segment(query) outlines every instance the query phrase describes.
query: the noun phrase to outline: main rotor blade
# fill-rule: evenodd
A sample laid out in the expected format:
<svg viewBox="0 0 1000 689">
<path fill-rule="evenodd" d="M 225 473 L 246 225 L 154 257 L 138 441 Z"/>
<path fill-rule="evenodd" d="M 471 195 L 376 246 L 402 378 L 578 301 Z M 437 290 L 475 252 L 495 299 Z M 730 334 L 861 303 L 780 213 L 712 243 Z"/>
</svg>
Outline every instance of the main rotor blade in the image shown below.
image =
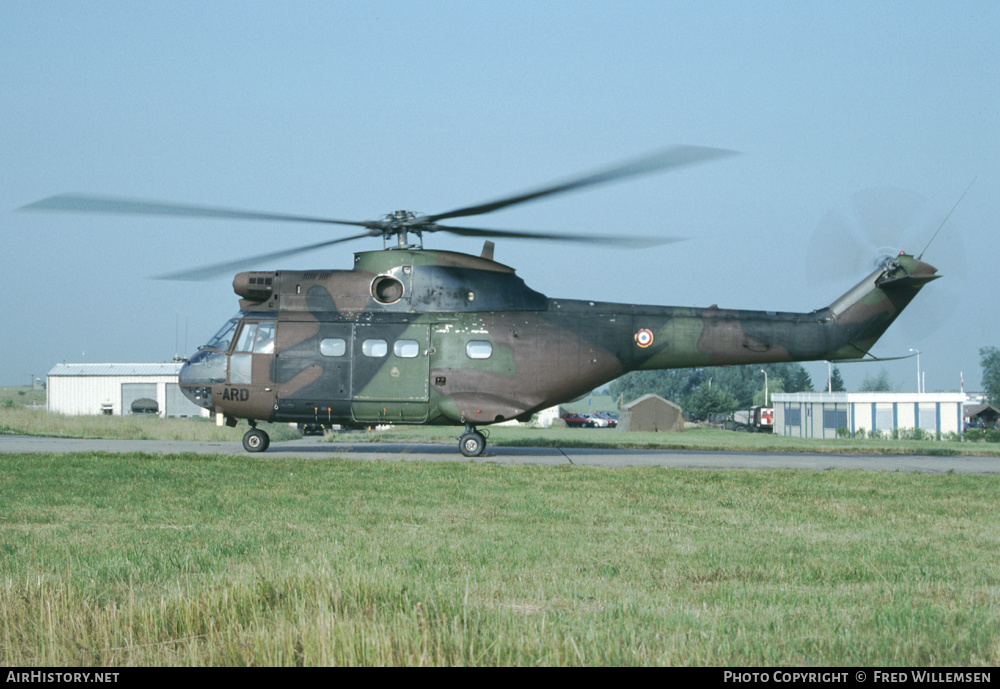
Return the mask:
<svg viewBox="0 0 1000 689">
<path fill-rule="evenodd" d="M 444 231 L 463 236 L 491 238 L 516 238 L 579 242 L 626 246 L 636 248 L 643 248 L 685 241 L 685 238 L 665 237 L 658 238 L 650 237 L 546 233 L 527 231 L 488 229 L 449 226 L 433 224 L 421 230 L 425 232 L 432 231 Z"/>
<path fill-rule="evenodd" d="M 300 222 L 348 225 L 375 228 L 380 226 L 376 221 L 349 221 L 306 216 L 270 213 L 204 206 L 110 197 L 70 194 L 59 194 L 24 206 L 19 210 L 89 212 L 115 214 L 157 215 L 164 216 Z"/>
<path fill-rule="evenodd" d="M 572 179 L 539 189 L 481 204 L 458 209 L 440 214 L 428 216 L 430 222 L 451 218 L 462 217 L 484 214 L 514 205 L 531 201 L 543 197 L 576 190 L 586 187 L 606 183 L 625 178 L 698 163 L 713 159 L 737 154 L 738 152 L 722 149 L 688 146 L 677 146 L 647 157 L 641 158 L 581 177 Z"/>
<path fill-rule="evenodd" d="M 370 236 L 379 236 L 379 232 L 372 231 L 352 236 L 281 251 L 271 252 L 241 259 L 155 276 L 155 279 L 198 281 L 207 280 L 223 275 L 250 268 L 268 261 L 304 253 L 336 244 Z"/>
</svg>

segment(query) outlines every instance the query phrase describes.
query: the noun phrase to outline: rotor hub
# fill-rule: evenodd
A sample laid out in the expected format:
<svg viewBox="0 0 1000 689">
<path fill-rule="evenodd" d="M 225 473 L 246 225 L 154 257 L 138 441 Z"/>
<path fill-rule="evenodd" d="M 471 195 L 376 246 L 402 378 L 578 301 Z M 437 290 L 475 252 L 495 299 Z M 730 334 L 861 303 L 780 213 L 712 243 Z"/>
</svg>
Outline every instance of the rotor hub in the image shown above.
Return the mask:
<svg viewBox="0 0 1000 689">
<path fill-rule="evenodd" d="M 386 218 L 390 221 L 399 223 L 412 221 L 416 218 L 416 214 L 410 211 L 402 210 L 397 210 L 387 215 Z"/>
<path fill-rule="evenodd" d="M 395 235 L 398 243 L 393 248 L 403 249 L 412 248 L 422 248 L 422 231 L 430 225 L 424 215 L 405 210 L 398 210 L 387 214 L 381 218 L 381 226 L 383 241 L 387 240 L 390 236 Z M 416 244 L 410 244 L 408 236 L 412 232 L 421 240 Z"/>
</svg>

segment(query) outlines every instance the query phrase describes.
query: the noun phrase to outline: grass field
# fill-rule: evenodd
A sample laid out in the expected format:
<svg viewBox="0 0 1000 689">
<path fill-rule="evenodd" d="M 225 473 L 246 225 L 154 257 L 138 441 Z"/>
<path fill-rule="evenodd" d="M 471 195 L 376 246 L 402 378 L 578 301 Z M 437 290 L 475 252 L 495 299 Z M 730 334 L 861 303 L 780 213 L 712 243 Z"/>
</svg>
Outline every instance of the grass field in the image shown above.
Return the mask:
<svg viewBox="0 0 1000 689">
<path fill-rule="evenodd" d="M 26 386 L 0 386 L 0 409 L 9 409 L 29 405 L 44 406 L 46 402 L 46 391 L 38 385 L 32 386 L 24 385 Z"/>
<path fill-rule="evenodd" d="M 0 666 L 323 665 L 722 665 L 993 666 L 1000 663 L 999 475 L 909 474 L 850 471 L 690 471 L 681 469 L 502 466 L 489 462 L 407 463 L 290 459 L 271 456 L 0 455 Z M 629 434 L 598 430 L 497 428 L 490 429 L 490 444 L 835 452 L 997 453 L 997 444 L 885 440 L 811 441 L 700 428 L 681 434 Z M 4 432 L 85 437 L 239 440 L 246 427 L 220 428 L 207 421 L 106 417 L 56 418 L 29 407 L 28 393 L 0 399 L 0 444 Z M 352 440 L 455 441 L 456 428 L 414 428 L 347 435 Z M 278 443 L 299 433 L 277 424 L 268 430 Z"/>
<path fill-rule="evenodd" d="M 828 471 L 689 471 L 657 468 L 611 469 L 495 465 L 491 463 L 395 463 L 264 458 L 86 454 L 0 456 L 0 665 L 105 666 L 148 665 L 997 665 L 1000 661 L 999 476 Z"/>
</svg>

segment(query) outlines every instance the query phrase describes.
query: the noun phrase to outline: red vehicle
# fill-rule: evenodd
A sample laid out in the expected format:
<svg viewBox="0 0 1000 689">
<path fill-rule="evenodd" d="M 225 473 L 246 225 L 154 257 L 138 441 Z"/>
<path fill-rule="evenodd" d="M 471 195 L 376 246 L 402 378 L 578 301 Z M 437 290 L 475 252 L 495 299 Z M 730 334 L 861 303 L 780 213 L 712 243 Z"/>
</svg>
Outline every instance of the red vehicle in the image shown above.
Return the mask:
<svg viewBox="0 0 1000 689">
<path fill-rule="evenodd" d="M 751 430 L 754 432 L 773 433 L 773 429 L 774 411 L 773 407 L 756 406 L 751 408 L 750 413 L 750 418 Z"/>
<path fill-rule="evenodd" d="M 595 422 L 593 420 L 582 414 L 572 413 L 565 413 L 560 418 L 566 423 L 567 427 L 574 428 L 590 428 L 595 426 Z"/>
<path fill-rule="evenodd" d="M 773 433 L 774 413 L 773 407 L 756 406 L 747 411 L 737 412 L 733 414 L 733 418 L 725 422 L 725 428 L 742 432 L 752 432 Z"/>
</svg>

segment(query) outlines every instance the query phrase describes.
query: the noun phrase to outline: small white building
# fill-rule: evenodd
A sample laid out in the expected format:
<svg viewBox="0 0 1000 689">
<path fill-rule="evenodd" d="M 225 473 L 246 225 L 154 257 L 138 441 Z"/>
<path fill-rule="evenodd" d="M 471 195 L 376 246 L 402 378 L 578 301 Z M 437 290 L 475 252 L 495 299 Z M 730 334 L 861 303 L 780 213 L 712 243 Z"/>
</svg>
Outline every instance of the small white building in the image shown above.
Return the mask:
<svg viewBox="0 0 1000 689">
<path fill-rule="evenodd" d="M 182 363 L 136 364 L 58 364 L 47 373 L 47 412 L 67 415 L 112 415 L 155 414 L 161 417 L 201 416 L 202 409 L 188 400 L 180 390 L 177 379 Z"/>
<path fill-rule="evenodd" d="M 834 393 L 776 393 L 771 396 L 774 409 L 774 434 L 804 438 L 837 438 L 839 427 L 854 436 L 860 430 L 890 434 L 895 430 L 918 429 L 933 436 L 937 434 L 961 433 L 963 426 L 963 405 L 967 396 L 960 392 L 947 393 L 838 392 Z"/>
</svg>

